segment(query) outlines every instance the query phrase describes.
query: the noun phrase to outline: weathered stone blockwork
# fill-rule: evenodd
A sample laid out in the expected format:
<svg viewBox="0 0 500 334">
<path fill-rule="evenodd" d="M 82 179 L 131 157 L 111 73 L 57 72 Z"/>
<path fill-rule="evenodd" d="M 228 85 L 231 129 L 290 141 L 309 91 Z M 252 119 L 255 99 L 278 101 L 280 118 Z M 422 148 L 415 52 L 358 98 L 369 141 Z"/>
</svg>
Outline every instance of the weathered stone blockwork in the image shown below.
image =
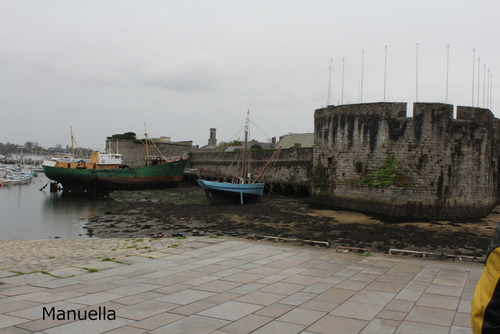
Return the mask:
<svg viewBox="0 0 500 334">
<path fill-rule="evenodd" d="M 146 146 L 142 143 L 137 141 L 119 140 L 121 141 L 110 140 L 106 140 L 106 147 L 110 148 L 114 152 L 119 153 L 123 155 L 123 164 L 128 165 L 132 167 L 143 166 L 146 164 Z M 191 151 L 191 144 L 169 143 L 155 143 L 155 144 L 165 157 L 172 157 L 187 154 Z M 149 147 L 148 150 L 150 156 L 156 156 L 158 155 L 157 151 L 153 147 Z"/>
<path fill-rule="evenodd" d="M 288 184 L 300 186 L 308 186 L 310 173 L 311 169 L 313 148 L 291 148 L 281 150 L 268 169 L 261 180 L 265 182 L 269 185 L 276 184 Z M 231 175 L 239 175 L 241 169 L 242 157 L 241 152 L 196 152 L 190 154 L 190 164 L 191 168 L 200 168 Z M 256 176 L 276 150 L 250 150 L 248 157 L 250 164 L 250 173 L 254 176 Z"/>
<path fill-rule="evenodd" d="M 406 117 L 406 103 L 374 103 L 326 107 L 315 111 L 315 141 L 313 157 L 312 201 L 321 205 L 353 209 L 398 217 L 439 219 L 479 217 L 487 215 L 498 202 L 499 132 L 499 120 L 487 109 L 467 107 L 457 107 L 457 119 L 453 119 L 453 105 L 437 103 L 414 103 L 413 117 Z M 387 186 L 367 185 L 366 176 L 376 174 L 388 157 L 393 155 L 397 161 L 399 184 Z"/>
<path fill-rule="evenodd" d="M 313 148 L 291 148 L 281 150 L 260 180 L 266 183 L 268 187 L 280 192 L 284 192 L 286 186 L 297 187 L 302 187 L 309 191 L 309 178 L 311 171 Z M 191 145 L 182 143 L 155 143 L 165 157 L 179 156 L 189 153 L 189 157 L 188 168 L 197 169 L 205 169 L 225 174 L 239 176 L 241 168 L 242 158 L 241 152 L 191 152 Z M 108 140 L 106 144 L 113 152 L 117 152 L 123 154 L 123 163 L 132 167 L 145 165 L 146 149 L 141 142 L 121 140 L 117 142 Z M 254 178 L 264 166 L 276 150 L 253 150 L 249 151 L 250 171 Z M 149 147 L 149 155 L 157 155 L 156 151 Z M 281 190 L 274 188 L 277 185 L 281 186 Z"/>
</svg>

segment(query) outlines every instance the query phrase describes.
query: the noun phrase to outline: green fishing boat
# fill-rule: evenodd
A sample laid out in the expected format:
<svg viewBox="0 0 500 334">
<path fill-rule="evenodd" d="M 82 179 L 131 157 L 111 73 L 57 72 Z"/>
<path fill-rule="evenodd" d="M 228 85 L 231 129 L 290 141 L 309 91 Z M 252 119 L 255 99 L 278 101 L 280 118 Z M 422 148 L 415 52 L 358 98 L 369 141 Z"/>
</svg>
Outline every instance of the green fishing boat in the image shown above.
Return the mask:
<svg viewBox="0 0 500 334">
<path fill-rule="evenodd" d="M 66 158 L 52 159 L 43 162 L 42 166 L 47 177 L 52 180 L 62 185 L 64 189 L 82 188 L 88 190 L 123 189 L 152 188 L 160 188 L 175 187 L 179 185 L 182 179 L 185 167 L 188 160 L 186 157 L 180 157 L 169 159 L 155 159 L 150 165 L 132 168 L 122 164 L 122 156 L 119 154 L 110 154 L 94 152 L 89 160 L 80 159 Z"/>
</svg>

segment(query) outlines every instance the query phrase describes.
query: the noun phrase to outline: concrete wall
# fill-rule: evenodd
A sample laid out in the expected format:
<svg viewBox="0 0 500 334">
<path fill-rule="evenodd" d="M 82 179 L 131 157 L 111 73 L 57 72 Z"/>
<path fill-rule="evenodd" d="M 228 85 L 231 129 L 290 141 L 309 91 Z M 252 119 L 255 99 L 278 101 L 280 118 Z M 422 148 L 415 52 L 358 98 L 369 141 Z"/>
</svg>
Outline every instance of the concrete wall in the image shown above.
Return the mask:
<svg viewBox="0 0 500 334">
<path fill-rule="evenodd" d="M 437 103 L 414 103 L 413 117 L 406 117 L 406 103 L 374 103 L 326 107 L 315 111 L 315 141 L 313 157 L 312 199 L 316 204 L 366 211 L 400 217 L 419 218 L 456 218 L 479 217 L 487 215 L 498 202 L 498 137 L 499 121 L 485 108 L 457 107 L 457 119 L 453 119 L 453 105 Z M 375 175 L 391 155 L 397 160 L 397 180 L 391 186 L 375 186 L 366 184 L 366 175 Z"/>
</svg>

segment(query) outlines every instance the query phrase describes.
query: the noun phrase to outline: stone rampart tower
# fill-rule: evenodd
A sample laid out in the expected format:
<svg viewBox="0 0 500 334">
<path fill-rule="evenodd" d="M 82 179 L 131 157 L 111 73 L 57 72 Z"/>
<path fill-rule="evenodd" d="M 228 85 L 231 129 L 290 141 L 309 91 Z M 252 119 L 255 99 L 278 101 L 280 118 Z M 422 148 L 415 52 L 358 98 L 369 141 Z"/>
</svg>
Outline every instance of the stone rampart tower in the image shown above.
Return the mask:
<svg viewBox="0 0 500 334">
<path fill-rule="evenodd" d="M 398 217 L 442 219 L 456 219 L 486 216 L 497 205 L 499 198 L 499 120 L 487 109 L 468 107 L 457 107 L 457 118 L 453 120 L 453 105 L 437 103 L 414 103 L 413 117 L 406 117 L 406 103 L 385 103 L 378 103 L 332 106 L 315 111 L 315 141 L 313 153 L 312 201 L 320 205 L 351 209 Z"/>
</svg>

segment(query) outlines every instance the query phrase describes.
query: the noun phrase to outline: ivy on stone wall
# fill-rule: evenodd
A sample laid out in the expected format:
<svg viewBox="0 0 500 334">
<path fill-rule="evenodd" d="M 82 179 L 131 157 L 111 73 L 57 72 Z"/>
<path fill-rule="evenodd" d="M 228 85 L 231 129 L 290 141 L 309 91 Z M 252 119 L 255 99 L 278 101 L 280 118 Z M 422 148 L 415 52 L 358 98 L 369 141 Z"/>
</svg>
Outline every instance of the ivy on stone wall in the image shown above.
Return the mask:
<svg viewBox="0 0 500 334">
<path fill-rule="evenodd" d="M 363 176 L 360 183 L 372 186 L 407 186 L 408 184 L 407 176 L 398 168 L 398 161 L 393 153 L 387 157 L 385 162 L 377 171 L 373 173 L 369 173 Z"/>
<path fill-rule="evenodd" d="M 328 169 L 324 167 L 321 163 L 319 163 L 314 167 L 313 171 L 312 180 L 314 187 L 323 189 L 329 187 L 329 176 Z"/>
</svg>

